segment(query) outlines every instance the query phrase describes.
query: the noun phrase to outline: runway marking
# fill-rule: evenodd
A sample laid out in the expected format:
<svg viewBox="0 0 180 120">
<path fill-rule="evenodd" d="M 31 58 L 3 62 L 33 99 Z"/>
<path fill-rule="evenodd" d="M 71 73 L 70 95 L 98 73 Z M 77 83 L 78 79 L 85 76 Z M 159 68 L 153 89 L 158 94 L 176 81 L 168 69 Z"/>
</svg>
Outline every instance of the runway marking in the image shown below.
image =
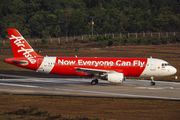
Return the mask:
<svg viewBox="0 0 180 120">
<path fill-rule="evenodd" d="M 175 84 L 180 85 L 180 82 L 171 82 L 159 81 L 154 81 L 157 83 L 170 84 Z M 136 81 L 145 82 L 149 82 L 150 84 L 150 81 L 144 80 L 138 80 Z"/>
<path fill-rule="evenodd" d="M 180 88 L 168 87 L 137 87 L 135 88 L 141 89 L 145 89 L 154 90 L 158 90 L 169 89 L 174 90 L 172 89 L 180 90 Z"/>
<path fill-rule="evenodd" d="M 56 78 L 52 78 L 54 79 L 50 78 L 51 79 L 44 78 L 38 78 L 34 79 L 30 78 L 25 78 L 27 79 L 0 79 L 0 81 L 22 81 L 27 82 L 32 81 L 36 82 L 49 83 L 66 83 L 79 82 L 80 83 L 85 82 L 89 82 L 89 84 L 91 80 L 87 79 L 70 79 L 64 78 L 66 79 L 62 78 L 64 79 Z M 110 83 L 106 81 L 105 81 L 101 81 L 101 83 Z"/>
<path fill-rule="evenodd" d="M 76 92 L 91 93 L 99 94 L 110 95 L 120 96 L 131 97 L 135 97 L 148 98 L 163 99 L 179 100 L 180 100 L 180 98 L 174 98 L 164 97 L 152 96 L 138 95 L 125 94 L 113 93 L 102 92 L 92 91 L 80 90 L 66 89 L 53 88 L 43 87 L 38 86 L 26 85 L 13 84 L 1 83 L 0 84 L 1 85 L 10 86 L 21 87 L 34 88 L 53 90 L 61 91 Z"/>
<path fill-rule="evenodd" d="M 166 88 L 162 88 L 164 87 L 159 88 L 161 87 L 156 88 L 150 87 L 137 87 L 135 88 L 142 89 L 148 89 L 153 90 L 157 90 L 168 89 Z"/>
<path fill-rule="evenodd" d="M 33 78 L 35 77 L 26 76 L 22 76 L 14 75 L 4 74 L 0 74 L 0 76 L 10 77 L 14 77 L 26 79 L 27 77 L 29 78 Z"/>
</svg>

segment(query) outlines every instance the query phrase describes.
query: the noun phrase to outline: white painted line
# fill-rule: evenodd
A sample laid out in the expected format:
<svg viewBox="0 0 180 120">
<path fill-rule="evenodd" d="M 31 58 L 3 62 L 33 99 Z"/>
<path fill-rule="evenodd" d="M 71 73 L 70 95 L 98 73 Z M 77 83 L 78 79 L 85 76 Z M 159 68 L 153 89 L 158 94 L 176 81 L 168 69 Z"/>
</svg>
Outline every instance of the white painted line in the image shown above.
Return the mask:
<svg viewBox="0 0 180 120">
<path fill-rule="evenodd" d="M 0 85 L 13 86 L 17 87 L 21 87 L 34 88 L 38 88 L 38 86 L 34 86 L 26 85 L 14 84 L 1 83 L 0 84 Z M 40 88 L 40 87 L 39 86 L 39 88 Z"/>
<path fill-rule="evenodd" d="M 125 94 L 113 93 L 102 92 L 92 91 L 80 90 L 66 89 L 53 88 L 41 87 L 37 86 L 25 85 L 14 84 L 0 83 L 0 85 L 10 86 L 21 87 L 34 88 L 45 89 L 52 90 L 63 91 L 74 92 L 89 93 L 99 94 L 110 95 L 120 96 L 131 97 L 136 97 L 145 98 L 149 98 L 164 99 L 169 99 L 176 100 L 180 100 L 180 98 L 172 98 L 166 97 L 152 96 L 138 95 Z"/>
<path fill-rule="evenodd" d="M 135 88 L 142 89 L 146 89 L 153 90 L 157 90 L 168 89 L 165 87 L 160 87 L 162 88 L 158 87 L 156 88 L 154 87 L 137 87 Z"/>
<path fill-rule="evenodd" d="M 169 84 L 173 84 L 180 85 L 180 82 L 171 82 L 159 81 L 155 81 L 156 83 Z M 150 79 L 149 81 L 145 80 L 138 80 L 136 81 L 145 82 L 149 82 L 150 84 Z"/>
<path fill-rule="evenodd" d="M 168 87 L 135 87 L 139 89 L 143 89 L 156 90 L 161 90 L 165 89 L 176 90 L 180 90 L 180 88 Z"/>
<path fill-rule="evenodd" d="M 38 82 L 43 82 L 48 83 L 46 82 L 53 83 L 64 83 L 77 82 L 81 82 L 79 83 L 83 82 L 87 82 L 89 83 L 92 81 L 89 79 L 67 79 L 61 78 L 63 79 L 55 78 L 56 79 L 49 78 L 51 79 L 47 78 L 29 78 L 25 79 L 0 79 L 0 81 L 22 81 L 27 82 L 31 81 Z M 99 82 L 102 83 L 108 83 L 110 82 L 104 81 Z"/>
<path fill-rule="evenodd" d="M 33 78 L 35 77 L 23 76 L 14 75 L 4 74 L 0 74 L 0 76 L 11 77 L 23 78 L 24 79 L 29 78 Z"/>
</svg>

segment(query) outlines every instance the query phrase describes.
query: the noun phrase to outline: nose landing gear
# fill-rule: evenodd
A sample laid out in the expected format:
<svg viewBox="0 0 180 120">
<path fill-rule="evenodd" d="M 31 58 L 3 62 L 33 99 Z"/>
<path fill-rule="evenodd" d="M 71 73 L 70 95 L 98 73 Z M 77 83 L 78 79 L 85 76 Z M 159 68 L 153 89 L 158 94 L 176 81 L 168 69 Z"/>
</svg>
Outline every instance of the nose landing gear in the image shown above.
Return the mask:
<svg viewBox="0 0 180 120">
<path fill-rule="evenodd" d="M 150 85 L 153 86 L 155 86 L 154 77 L 151 77 L 151 81 Z"/>
</svg>

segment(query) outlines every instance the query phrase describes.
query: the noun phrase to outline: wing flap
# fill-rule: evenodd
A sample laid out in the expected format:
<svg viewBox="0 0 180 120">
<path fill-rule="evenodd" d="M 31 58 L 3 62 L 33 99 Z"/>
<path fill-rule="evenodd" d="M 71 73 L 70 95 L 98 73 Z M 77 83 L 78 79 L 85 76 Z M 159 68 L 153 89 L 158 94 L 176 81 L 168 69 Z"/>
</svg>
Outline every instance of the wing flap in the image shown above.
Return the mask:
<svg viewBox="0 0 180 120">
<path fill-rule="evenodd" d="M 97 69 L 83 68 L 79 68 L 75 67 L 74 69 L 78 70 L 75 72 L 79 72 L 86 73 L 86 75 L 99 74 L 107 73 L 114 72 L 112 71 L 105 70 Z"/>
</svg>

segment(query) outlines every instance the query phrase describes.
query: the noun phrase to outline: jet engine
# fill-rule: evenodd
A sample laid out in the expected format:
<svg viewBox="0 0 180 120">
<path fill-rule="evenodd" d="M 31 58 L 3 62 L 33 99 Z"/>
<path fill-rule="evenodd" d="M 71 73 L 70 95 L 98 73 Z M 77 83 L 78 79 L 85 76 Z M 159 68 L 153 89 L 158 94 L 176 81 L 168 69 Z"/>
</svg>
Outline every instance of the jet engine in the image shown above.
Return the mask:
<svg viewBox="0 0 180 120">
<path fill-rule="evenodd" d="M 115 83 L 122 83 L 123 82 L 125 78 L 123 73 L 108 73 L 108 74 L 102 77 L 101 79 L 103 80 L 107 80 L 108 82 Z"/>
</svg>

